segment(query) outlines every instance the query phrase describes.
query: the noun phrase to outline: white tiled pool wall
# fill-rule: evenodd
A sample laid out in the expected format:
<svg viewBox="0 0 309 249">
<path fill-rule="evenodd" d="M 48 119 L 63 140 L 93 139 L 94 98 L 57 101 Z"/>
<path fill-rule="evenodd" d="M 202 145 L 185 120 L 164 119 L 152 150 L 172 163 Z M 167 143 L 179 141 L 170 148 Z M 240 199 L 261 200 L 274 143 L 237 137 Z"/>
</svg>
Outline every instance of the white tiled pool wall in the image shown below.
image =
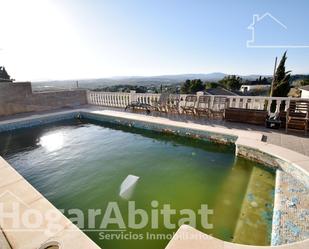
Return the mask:
<svg viewBox="0 0 309 249">
<path fill-rule="evenodd" d="M 130 120 L 125 118 L 119 117 L 117 118 L 100 114 L 91 113 L 85 112 L 81 112 L 80 114 L 82 118 L 86 118 L 86 119 L 98 121 L 107 122 L 114 124 L 118 124 L 142 129 L 151 130 L 165 133 L 169 133 L 181 136 L 190 137 L 222 144 L 234 144 L 238 137 L 229 135 L 203 131 L 199 130 L 184 128 L 161 124 L 154 124 L 150 122 L 146 122 L 134 120 Z"/>
</svg>

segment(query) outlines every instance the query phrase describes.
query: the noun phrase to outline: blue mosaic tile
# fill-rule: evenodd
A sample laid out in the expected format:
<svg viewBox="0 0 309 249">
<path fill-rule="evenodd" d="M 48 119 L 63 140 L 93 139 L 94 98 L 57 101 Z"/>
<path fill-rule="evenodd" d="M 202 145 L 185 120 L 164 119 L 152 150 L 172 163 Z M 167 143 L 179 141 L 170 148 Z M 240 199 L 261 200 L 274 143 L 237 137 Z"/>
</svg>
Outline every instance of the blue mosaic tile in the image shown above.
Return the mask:
<svg viewBox="0 0 309 249">
<path fill-rule="evenodd" d="M 75 118 L 78 114 L 78 112 L 74 113 L 69 113 L 53 115 L 43 117 L 35 118 L 34 118 L 27 120 L 14 121 L 10 123 L 2 124 L 0 124 L 0 132 L 2 132 L 14 130 L 23 128 L 27 128 L 31 127 L 38 126 L 55 122 L 65 120 L 69 120 Z"/>
</svg>

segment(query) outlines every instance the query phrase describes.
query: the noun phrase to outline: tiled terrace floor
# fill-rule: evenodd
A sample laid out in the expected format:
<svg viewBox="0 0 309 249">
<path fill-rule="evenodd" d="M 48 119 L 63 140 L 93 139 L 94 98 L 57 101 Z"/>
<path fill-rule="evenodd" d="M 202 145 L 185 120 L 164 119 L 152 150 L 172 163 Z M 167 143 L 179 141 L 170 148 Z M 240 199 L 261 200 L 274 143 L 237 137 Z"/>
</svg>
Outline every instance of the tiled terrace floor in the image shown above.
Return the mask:
<svg viewBox="0 0 309 249">
<path fill-rule="evenodd" d="M 276 130 L 267 128 L 262 126 L 253 125 L 241 123 L 236 123 L 219 120 L 210 120 L 206 118 L 200 118 L 188 115 L 167 114 L 163 113 L 154 112 L 149 115 L 156 116 L 165 117 L 173 120 L 203 124 L 211 125 L 212 126 L 223 127 L 231 129 L 238 129 L 242 130 L 253 131 L 262 133 L 265 137 L 265 141 L 272 144 L 278 145 L 305 155 L 309 156 L 309 135 L 305 136 L 303 131 L 297 132 L 288 132 L 288 134 L 285 133 L 285 129 Z M 93 107 L 89 108 L 105 109 L 109 109 L 119 111 L 124 111 L 123 109 L 119 108 Z M 145 115 L 144 111 L 139 113 Z"/>
</svg>

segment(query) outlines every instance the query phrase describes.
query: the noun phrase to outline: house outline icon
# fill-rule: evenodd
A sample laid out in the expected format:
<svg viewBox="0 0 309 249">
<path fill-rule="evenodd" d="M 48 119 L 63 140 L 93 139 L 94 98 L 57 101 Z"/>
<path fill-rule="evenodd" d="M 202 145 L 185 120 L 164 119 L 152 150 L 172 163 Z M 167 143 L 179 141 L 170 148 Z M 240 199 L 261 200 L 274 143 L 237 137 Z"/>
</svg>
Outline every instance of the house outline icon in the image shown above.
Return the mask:
<svg viewBox="0 0 309 249">
<path fill-rule="evenodd" d="M 267 12 L 262 15 L 256 14 L 253 15 L 253 22 L 246 28 L 250 30 L 251 30 L 252 34 L 251 40 L 247 40 L 246 46 L 248 47 L 246 48 L 309 48 L 309 44 L 307 45 L 296 45 L 291 44 L 281 45 L 271 45 L 273 44 L 265 45 L 259 45 L 255 44 L 255 37 L 256 39 L 255 32 L 255 25 L 266 18 L 270 18 L 273 22 L 278 24 L 278 26 L 285 30 L 288 30 L 288 27 L 278 19 L 268 12 Z"/>
</svg>

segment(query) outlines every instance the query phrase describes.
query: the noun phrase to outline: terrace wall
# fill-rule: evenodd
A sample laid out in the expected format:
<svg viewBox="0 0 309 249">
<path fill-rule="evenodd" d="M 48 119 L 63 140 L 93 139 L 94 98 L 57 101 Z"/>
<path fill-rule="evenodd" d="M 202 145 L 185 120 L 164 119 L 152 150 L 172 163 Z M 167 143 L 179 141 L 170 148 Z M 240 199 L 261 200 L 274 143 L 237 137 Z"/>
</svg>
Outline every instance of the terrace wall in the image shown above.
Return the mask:
<svg viewBox="0 0 309 249">
<path fill-rule="evenodd" d="M 33 93 L 32 91 L 31 82 L 19 82 L 17 83 L 0 83 L 0 116 L 14 115 L 19 113 L 32 112 L 45 111 L 62 108 L 69 107 L 73 107 L 82 105 L 87 104 L 87 94 L 85 90 L 71 90 L 65 91 L 49 92 Z"/>
</svg>

